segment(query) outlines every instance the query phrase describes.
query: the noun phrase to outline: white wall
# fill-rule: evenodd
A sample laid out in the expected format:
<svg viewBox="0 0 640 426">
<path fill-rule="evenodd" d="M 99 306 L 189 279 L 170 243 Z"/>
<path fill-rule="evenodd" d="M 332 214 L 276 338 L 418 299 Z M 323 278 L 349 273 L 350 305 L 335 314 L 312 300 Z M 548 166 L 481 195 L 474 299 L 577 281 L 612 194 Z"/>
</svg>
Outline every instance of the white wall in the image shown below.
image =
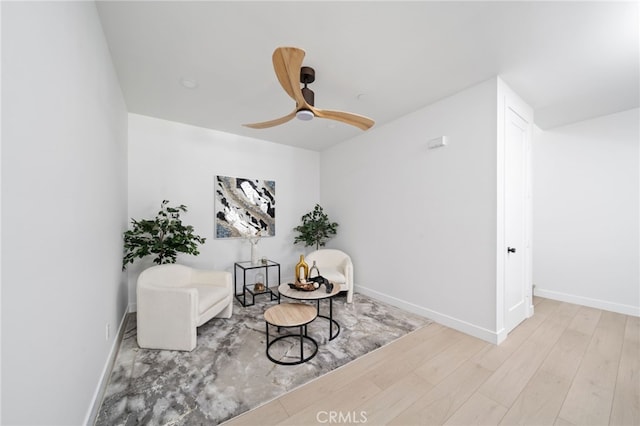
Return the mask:
<svg viewBox="0 0 640 426">
<path fill-rule="evenodd" d="M 306 251 L 302 245 L 293 246 L 294 235 L 293 228 L 299 224 L 301 216 L 312 209 L 319 200 L 319 153 L 226 133 L 134 114 L 129 114 L 129 218 L 153 218 L 164 198 L 175 204 L 185 204 L 189 211 L 183 215 L 184 222 L 194 226 L 197 234 L 207 238 L 197 257 L 181 255 L 177 261 L 192 266 L 233 271 L 233 262 L 250 259 L 250 244 L 244 239 L 214 239 L 214 178 L 218 175 L 274 180 L 276 185 L 276 236 L 262 239 L 258 245 L 260 254 L 281 264 L 282 280 L 293 276 L 293 271 L 301 253 Z M 153 264 L 150 258 L 128 266 L 131 305 L 135 303 L 135 283 L 140 270 Z"/>
<path fill-rule="evenodd" d="M 546 131 L 536 130 L 533 147 L 534 185 L 534 249 L 533 270 L 535 291 L 537 295 L 634 315 L 640 315 L 640 303 L 639 178 L 640 110 L 635 109 Z"/>
<path fill-rule="evenodd" d="M 321 201 L 340 225 L 338 236 L 327 245 L 343 249 L 352 255 L 354 263 L 354 280 L 359 290 L 425 315 L 445 324 L 488 340 L 496 339 L 496 165 L 497 79 L 491 79 L 383 126 L 376 127 L 360 136 L 323 152 L 321 159 Z M 428 150 L 426 141 L 443 135 L 449 138 L 449 146 Z"/>
<path fill-rule="evenodd" d="M 126 158 L 127 114 L 94 4 L 90 2 L 2 2 L 2 392 L 2 424 L 79 425 L 86 417 L 127 305 L 126 283 L 121 268 L 121 234 L 126 225 Z M 111 336 L 106 340 L 106 324 L 111 328 Z"/>
</svg>

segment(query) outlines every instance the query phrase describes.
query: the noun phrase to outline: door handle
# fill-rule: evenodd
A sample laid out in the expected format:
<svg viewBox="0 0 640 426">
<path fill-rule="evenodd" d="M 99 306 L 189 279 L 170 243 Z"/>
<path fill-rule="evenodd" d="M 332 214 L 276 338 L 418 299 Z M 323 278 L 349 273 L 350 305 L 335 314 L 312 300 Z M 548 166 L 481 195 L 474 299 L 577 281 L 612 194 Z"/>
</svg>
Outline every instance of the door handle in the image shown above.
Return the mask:
<svg viewBox="0 0 640 426">
<path fill-rule="evenodd" d="M 507 252 L 510 253 L 516 253 L 516 248 L 510 247 L 508 247 Z"/>
</svg>

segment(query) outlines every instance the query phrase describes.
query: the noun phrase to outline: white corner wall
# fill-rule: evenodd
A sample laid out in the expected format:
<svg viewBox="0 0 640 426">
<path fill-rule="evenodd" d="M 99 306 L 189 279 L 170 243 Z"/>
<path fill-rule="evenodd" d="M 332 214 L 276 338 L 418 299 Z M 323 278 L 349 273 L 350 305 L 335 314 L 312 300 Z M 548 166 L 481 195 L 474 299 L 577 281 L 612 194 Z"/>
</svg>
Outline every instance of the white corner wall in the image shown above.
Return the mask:
<svg viewBox="0 0 640 426">
<path fill-rule="evenodd" d="M 588 120 L 547 131 L 536 130 L 533 143 L 534 205 L 533 275 L 536 295 L 636 316 L 640 315 L 640 246 L 639 173 L 640 109 L 636 109 Z"/>
<path fill-rule="evenodd" d="M 2 2 L 2 298 L 1 309 L 2 345 L 2 425 L 80 425 L 86 420 L 127 305 L 126 283 L 121 268 L 121 234 L 126 225 L 126 158 L 127 114 L 94 2 Z M 107 324 L 111 335 L 106 337 Z"/>
<path fill-rule="evenodd" d="M 197 267 L 219 269 L 233 272 L 233 262 L 250 259 L 250 244 L 244 239 L 215 239 L 214 234 L 214 178 L 218 175 L 274 180 L 276 185 L 276 236 L 262 239 L 258 245 L 259 253 L 281 264 L 282 280 L 290 279 L 300 254 L 306 251 L 301 245 L 293 245 L 294 235 L 293 228 L 299 224 L 301 216 L 312 209 L 319 200 L 319 152 L 306 150 L 179 123 L 133 114 L 129 114 L 129 218 L 151 218 L 155 216 L 164 198 L 175 204 L 185 204 L 189 211 L 183 215 L 184 222 L 194 226 L 196 233 L 207 239 L 198 256 L 180 255 L 177 262 Z M 136 302 L 135 285 L 139 271 L 154 264 L 149 258 L 129 265 L 129 299 L 133 310 Z"/>
<path fill-rule="evenodd" d="M 494 78 L 417 111 L 323 152 L 321 158 L 321 199 L 323 205 L 340 225 L 338 236 L 327 244 L 350 253 L 354 262 L 354 279 L 358 290 L 434 319 L 439 322 L 489 341 L 496 341 L 496 196 L 497 162 L 496 156 L 497 82 Z M 450 143 L 444 148 L 427 149 L 427 141 L 445 135 Z"/>
</svg>

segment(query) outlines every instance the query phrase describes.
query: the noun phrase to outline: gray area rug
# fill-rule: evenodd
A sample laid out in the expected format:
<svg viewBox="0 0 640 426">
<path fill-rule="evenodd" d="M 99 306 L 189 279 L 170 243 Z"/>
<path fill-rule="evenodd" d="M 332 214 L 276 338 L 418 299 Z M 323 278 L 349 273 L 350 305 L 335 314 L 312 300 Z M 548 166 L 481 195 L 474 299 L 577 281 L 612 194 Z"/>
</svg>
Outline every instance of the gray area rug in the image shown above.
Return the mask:
<svg viewBox="0 0 640 426">
<path fill-rule="evenodd" d="M 318 318 L 308 326 L 308 333 L 318 342 L 318 354 L 307 363 L 293 366 L 282 366 L 269 361 L 265 354 L 266 337 L 263 312 L 276 303 L 265 296 L 258 297 L 254 306 L 244 308 L 236 302 L 232 319 L 214 319 L 199 328 L 197 348 L 190 352 L 139 349 L 136 340 L 135 313 L 127 317 L 126 330 L 95 425 L 215 425 L 261 405 L 285 393 L 429 323 L 427 319 L 357 293 L 352 304 L 347 304 L 345 296 L 340 295 L 334 298 L 333 315 L 342 328 L 335 340 L 328 341 L 329 323 L 326 319 Z M 284 339 L 271 349 L 271 354 L 286 357 L 300 353 L 293 339 Z M 321 301 L 321 314 L 328 312 L 328 301 Z M 275 327 L 270 327 L 270 336 L 279 335 Z M 283 328 L 280 334 L 296 330 Z"/>
</svg>

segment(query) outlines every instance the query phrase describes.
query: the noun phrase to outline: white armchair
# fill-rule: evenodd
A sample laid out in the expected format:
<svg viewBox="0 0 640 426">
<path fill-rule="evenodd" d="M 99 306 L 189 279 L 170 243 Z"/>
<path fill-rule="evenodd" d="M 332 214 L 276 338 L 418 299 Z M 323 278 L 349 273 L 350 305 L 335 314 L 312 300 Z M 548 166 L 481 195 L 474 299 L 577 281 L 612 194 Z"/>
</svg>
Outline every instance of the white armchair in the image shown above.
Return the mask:
<svg viewBox="0 0 640 426">
<path fill-rule="evenodd" d="M 340 285 L 341 291 L 347 291 L 347 302 L 352 304 L 353 298 L 353 267 L 351 259 L 347 254 L 339 250 L 333 249 L 320 249 L 308 254 L 305 258 L 305 262 L 311 267 L 315 260 L 320 275 L 336 285 Z"/>
<path fill-rule="evenodd" d="M 200 270 L 177 264 L 166 264 L 148 268 L 141 273 L 137 281 L 137 340 L 140 347 L 144 348 L 191 351 L 196 347 L 197 337 L 196 329 L 214 317 L 230 318 L 232 314 L 233 302 L 233 287 L 231 273 L 224 271 Z"/>
</svg>

